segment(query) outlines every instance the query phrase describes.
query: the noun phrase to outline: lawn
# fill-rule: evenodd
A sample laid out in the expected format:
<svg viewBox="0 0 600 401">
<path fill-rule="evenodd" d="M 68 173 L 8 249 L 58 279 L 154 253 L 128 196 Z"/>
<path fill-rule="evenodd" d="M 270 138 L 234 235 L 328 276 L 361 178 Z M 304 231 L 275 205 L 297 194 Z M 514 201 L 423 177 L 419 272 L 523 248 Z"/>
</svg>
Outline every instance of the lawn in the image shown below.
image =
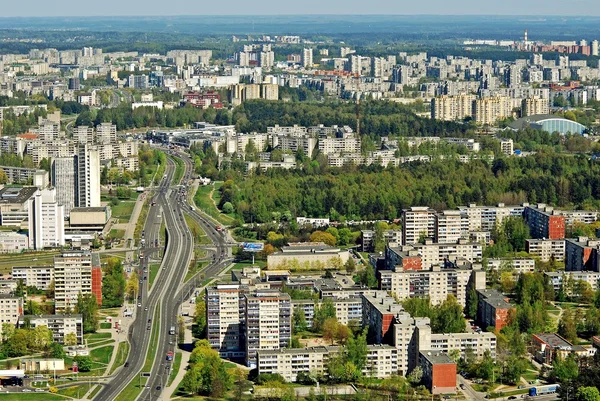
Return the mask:
<svg viewBox="0 0 600 401">
<path fill-rule="evenodd" d="M 142 209 L 140 212 L 136 225 L 134 233 L 134 238 L 137 246 L 138 242 L 139 244 L 139 240 L 141 237 L 141 233 L 145 224 L 149 210 L 150 206 L 148 199 L 147 198 L 144 202 Z"/>
<path fill-rule="evenodd" d="M 93 361 L 107 365 L 110 361 L 114 350 L 114 346 L 106 346 L 90 350 L 90 355 Z"/>
<path fill-rule="evenodd" d="M 262 269 L 266 269 L 266 261 L 264 260 L 256 260 L 255 258 L 255 262 L 256 263 L 252 264 L 251 261 L 238 262 L 234 263 L 234 264 L 231 270 L 241 270 L 246 267 L 257 266 L 258 266 Z"/>
<path fill-rule="evenodd" d="M 100 329 L 111 329 L 112 325 L 110 322 L 102 322 L 104 323 L 100 323 Z"/>
<path fill-rule="evenodd" d="M 119 240 L 123 239 L 123 238 L 125 234 L 125 230 L 115 229 L 111 229 L 109 233 L 109 235 L 112 239 Z"/>
<path fill-rule="evenodd" d="M 185 171 L 185 166 L 183 161 L 179 158 L 172 158 L 176 164 L 176 168 L 173 179 L 173 185 L 179 185 Z"/>
<path fill-rule="evenodd" d="M 12 266 L 37 266 L 54 265 L 54 257 L 59 251 L 49 251 L 47 252 L 33 252 L 13 254 L 6 254 L 0 255 L 0 273 L 4 274 L 8 274 L 12 272 Z"/>
<path fill-rule="evenodd" d="M 96 395 L 102 388 L 103 387 L 99 385 L 88 395 L 88 399 L 93 400 Z"/>
<path fill-rule="evenodd" d="M 196 264 L 194 267 L 194 261 L 192 261 L 191 260 L 189 268 L 188 266 L 188 271 L 185 277 L 184 282 L 186 282 L 191 279 L 194 275 L 201 271 L 204 267 L 204 263 L 202 262 L 196 262 Z"/>
<path fill-rule="evenodd" d="M 185 221 L 189 228 L 193 236 L 195 244 L 212 244 L 212 241 L 209 240 L 204 230 L 200 226 L 197 221 L 187 214 L 184 214 Z"/>
<path fill-rule="evenodd" d="M 152 263 L 154 264 L 150 264 L 150 268 L 149 287 L 151 288 L 153 284 L 153 283 L 157 276 L 160 269 L 161 264 L 159 263 Z"/>
<path fill-rule="evenodd" d="M 91 334 L 88 334 L 84 335 L 84 339 L 86 339 L 87 340 L 89 345 L 94 345 L 92 344 L 97 343 L 104 340 L 109 339 L 112 337 L 112 333 L 95 333 Z"/>
<path fill-rule="evenodd" d="M 11 393 L 1 394 L 0 399 L 3 401 L 65 401 L 66 399 L 65 397 L 58 395 L 52 394 L 48 392 L 42 393 Z"/>
<path fill-rule="evenodd" d="M 221 213 L 217 208 L 212 197 L 209 195 L 214 187 L 211 183 L 211 185 L 201 186 L 198 189 L 194 197 L 194 201 L 197 207 L 205 213 L 214 218 L 218 220 L 221 224 L 225 225 L 229 225 L 233 222 L 234 218 L 228 215 Z"/>
<path fill-rule="evenodd" d="M 57 393 L 59 394 L 74 398 L 80 398 L 87 393 L 91 387 L 95 386 L 95 384 L 84 383 L 82 384 L 76 385 L 64 388 L 60 388 Z"/>
<path fill-rule="evenodd" d="M 120 223 L 125 223 L 129 222 L 135 206 L 136 201 L 120 201 L 117 205 L 111 206 L 112 212 L 112 218 L 118 218 Z"/>
<path fill-rule="evenodd" d="M 119 367 L 123 365 L 126 361 L 128 357 L 130 346 L 128 342 L 120 342 L 118 346 L 117 353 L 115 360 L 111 368 L 110 369 L 109 374 L 111 374 Z"/>
<path fill-rule="evenodd" d="M 168 381 L 168 386 L 171 386 L 172 383 L 176 377 L 179 370 L 181 366 L 182 358 L 182 353 L 180 352 L 176 352 L 174 359 L 169 376 Z"/>
</svg>

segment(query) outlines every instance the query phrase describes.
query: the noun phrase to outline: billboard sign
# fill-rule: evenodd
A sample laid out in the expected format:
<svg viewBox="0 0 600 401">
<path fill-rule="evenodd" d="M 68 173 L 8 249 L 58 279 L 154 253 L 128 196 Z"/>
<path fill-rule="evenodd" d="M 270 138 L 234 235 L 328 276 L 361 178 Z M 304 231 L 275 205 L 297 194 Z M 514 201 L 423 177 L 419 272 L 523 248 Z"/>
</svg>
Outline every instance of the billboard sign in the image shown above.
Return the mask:
<svg viewBox="0 0 600 401">
<path fill-rule="evenodd" d="M 242 246 L 243 250 L 249 252 L 258 252 L 262 251 L 264 247 L 264 243 L 250 243 L 246 242 L 248 243 L 243 243 Z"/>
</svg>

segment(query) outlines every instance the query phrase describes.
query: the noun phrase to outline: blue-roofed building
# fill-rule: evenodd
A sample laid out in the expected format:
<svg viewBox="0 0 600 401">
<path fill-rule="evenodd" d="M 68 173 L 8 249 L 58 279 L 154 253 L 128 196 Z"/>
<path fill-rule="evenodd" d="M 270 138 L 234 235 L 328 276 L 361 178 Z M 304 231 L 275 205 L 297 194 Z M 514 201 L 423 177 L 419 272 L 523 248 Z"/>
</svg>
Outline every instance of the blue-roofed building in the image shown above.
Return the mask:
<svg viewBox="0 0 600 401">
<path fill-rule="evenodd" d="M 546 131 L 552 133 L 557 132 L 563 135 L 569 134 L 583 134 L 587 128 L 583 125 L 574 121 L 569 120 L 556 115 L 540 114 L 542 115 L 534 115 L 521 118 L 513 122 L 509 127 L 514 130 L 517 130 L 529 127 L 535 129 Z"/>
</svg>

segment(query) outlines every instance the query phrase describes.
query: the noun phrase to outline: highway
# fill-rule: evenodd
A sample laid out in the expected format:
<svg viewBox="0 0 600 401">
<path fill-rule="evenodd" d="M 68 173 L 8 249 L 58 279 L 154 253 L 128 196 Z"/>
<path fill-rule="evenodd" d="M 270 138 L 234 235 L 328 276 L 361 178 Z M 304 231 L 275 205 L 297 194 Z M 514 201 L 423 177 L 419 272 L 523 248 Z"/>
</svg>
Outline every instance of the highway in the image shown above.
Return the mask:
<svg viewBox="0 0 600 401">
<path fill-rule="evenodd" d="M 229 264 L 227 234 L 216 230 L 216 225 L 188 205 L 183 191 L 171 186 L 175 170 L 175 165 L 169 156 L 164 178 L 159 185 L 157 194 L 152 199 L 156 204 L 150 208 L 144 227 L 145 246 L 140 250 L 140 295 L 139 302 L 142 306 L 136 307 L 135 321 L 131 326 L 128 336 L 131 347 L 127 368 L 123 367 L 118 369 L 110 382 L 102 390 L 95 399 L 113 401 L 132 380 L 138 380 L 145 362 L 153 325 L 148 319 L 154 319 L 154 311 L 160 306 L 159 339 L 157 349 L 157 355 L 154 359 L 147 384 L 137 399 L 142 400 L 154 400 L 160 397 L 168 379 L 171 363 L 166 360 L 167 353 L 176 349 L 177 335 L 169 335 L 169 328 L 177 325 L 180 304 L 193 294 L 198 277 L 210 278 L 215 277 Z M 183 211 L 191 215 L 200 225 L 214 244 L 214 248 L 206 250 L 210 261 L 208 266 L 185 284 L 183 283 L 193 252 L 194 247 L 192 235 L 185 223 Z M 159 249 L 154 247 L 154 242 L 159 236 L 160 225 L 164 218 L 167 231 L 167 243 L 159 273 L 151 289 L 148 289 L 149 261 Z M 193 166 L 190 159 L 183 155 L 175 155 L 186 161 L 183 182 L 191 181 Z"/>
</svg>

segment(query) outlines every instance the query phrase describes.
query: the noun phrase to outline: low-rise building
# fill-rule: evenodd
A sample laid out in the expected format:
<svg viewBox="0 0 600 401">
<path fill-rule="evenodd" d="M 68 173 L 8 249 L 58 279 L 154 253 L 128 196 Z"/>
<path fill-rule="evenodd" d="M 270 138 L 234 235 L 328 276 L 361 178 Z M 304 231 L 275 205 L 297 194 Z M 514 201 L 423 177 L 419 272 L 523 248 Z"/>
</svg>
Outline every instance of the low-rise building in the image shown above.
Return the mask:
<svg viewBox="0 0 600 401">
<path fill-rule="evenodd" d="M 487 266 L 489 269 L 500 270 L 501 268 L 505 268 L 514 269 L 516 274 L 529 273 L 533 273 L 535 270 L 535 260 L 532 258 L 489 258 L 487 261 Z"/>
<path fill-rule="evenodd" d="M 54 266 L 30 266 L 28 267 L 20 266 L 12 268 L 12 276 L 14 280 L 22 280 L 25 285 L 29 287 L 35 287 L 41 290 L 48 290 L 54 279 Z"/>
<path fill-rule="evenodd" d="M 33 328 L 40 326 L 45 326 L 53 332 L 53 341 L 63 344 L 66 335 L 73 333 L 76 335 L 78 344 L 82 344 L 83 340 L 83 318 L 81 314 L 65 315 L 56 314 L 58 315 L 33 315 L 19 316 L 17 326 L 21 328 L 27 326 Z"/>
<path fill-rule="evenodd" d="M 22 233 L 6 231 L 2 231 L 0 234 L 0 253 L 14 253 L 19 252 L 25 250 L 29 248 L 29 243 L 28 236 Z"/>
<path fill-rule="evenodd" d="M 342 265 L 346 263 L 350 256 L 349 251 L 319 243 L 293 243 L 286 246 L 282 247 L 281 251 L 268 255 L 267 260 L 268 269 L 301 270 L 303 269 L 308 270 L 313 268 L 318 264 L 323 268 Z"/>
<path fill-rule="evenodd" d="M 38 373 L 50 371 L 65 371 L 64 359 L 56 358 L 34 358 L 30 359 L 20 359 L 20 369 L 24 370 L 27 372 Z"/>
<path fill-rule="evenodd" d="M 71 210 L 70 215 L 70 229 L 75 230 L 81 230 L 102 231 L 111 216 L 111 209 L 108 205 L 103 207 L 76 207 Z"/>
<path fill-rule="evenodd" d="M 532 335 L 532 344 L 534 348 L 534 357 L 538 362 L 551 365 L 557 355 L 564 359 L 566 359 L 570 354 L 574 354 L 577 356 L 586 356 L 587 350 L 581 346 L 572 344 L 559 335 L 554 333 L 541 333 Z"/>
</svg>

